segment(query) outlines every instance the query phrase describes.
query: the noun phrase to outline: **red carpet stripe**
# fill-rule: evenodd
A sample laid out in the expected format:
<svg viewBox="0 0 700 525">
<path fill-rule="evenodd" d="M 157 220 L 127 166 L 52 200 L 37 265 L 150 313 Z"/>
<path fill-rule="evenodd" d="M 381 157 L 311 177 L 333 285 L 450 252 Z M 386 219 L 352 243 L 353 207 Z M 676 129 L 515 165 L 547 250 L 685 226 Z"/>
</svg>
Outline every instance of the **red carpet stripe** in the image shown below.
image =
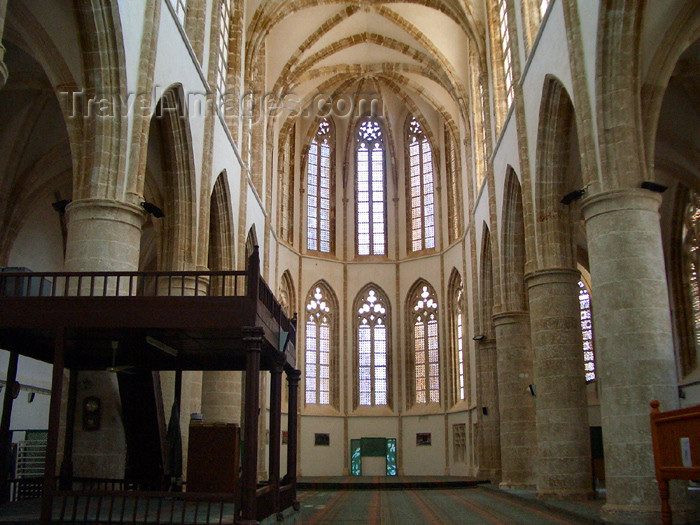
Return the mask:
<svg viewBox="0 0 700 525">
<path fill-rule="evenodd" d="M 550 513 L 546 513 L 538 509 L 534 506 L 521 503 L 515 498 L 510 498 L 492 491 L 487 491 L 483 489 L 477 488 L 481 493 L 487 494 L 499 500 L 528 511 L 532 512 L 545 518 L 548 520 L 565 525 L 576 525 L 575 522 L 563 520 Z"/>
<path fill-rule="evenodd" d="M 508 522 L 503 521 L 492 514 L 480 508 L 476 505 L 464 499 L 457 494 L 452 491 L 446 491 L 445 493 L 451 498 L 459 504 L 482 517 L 490 523 L 502 525 L 506 524 Z"/>
</svg>

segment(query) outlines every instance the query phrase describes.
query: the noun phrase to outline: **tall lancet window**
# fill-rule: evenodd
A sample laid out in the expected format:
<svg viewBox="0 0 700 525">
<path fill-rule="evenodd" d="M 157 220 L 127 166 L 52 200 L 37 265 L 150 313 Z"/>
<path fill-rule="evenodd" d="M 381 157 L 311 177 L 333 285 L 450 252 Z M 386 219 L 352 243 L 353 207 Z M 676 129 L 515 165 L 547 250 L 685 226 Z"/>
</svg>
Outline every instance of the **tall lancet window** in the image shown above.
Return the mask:
<svg viewBox="0 0 700 525">
<path fill-rule="evenodd" d="M 456 368 L 456 383 L 455 387 L 456 399 L 461 400 L 466 400 L 465 375 L 465 365 L 464 332 L 463 317 L 464 291 L 460 281 L 458 288 L 454 292 L 454 332 L 455 355 L 454 364 Z"/>
<path fill-rule="evenodd" d="M 429 285 L 424 284 L 415 288 L 410 301 L 410 310 L 412 331 L 415 378 L 415 403 L 440 403 L 439 353 L 438 320 L 437 313 L 438 307 L 434 292 Z"/>
<path fill-rule="evenodd" d="M 386 301 L 378 290 L 370 287 L 356 300 L 357 316 L 357 358 L 359 405 L 370 406 L 388 405 L 388 330 L 387 326 L 388 316 Z"/>
<path fill-rule="evenodd" d="M 333 192 L 332 167 L 333 130 L 329 121 L 323 120 L 319 125 L 318 129 L 309 147 L 307 166 L 307 249 L 324 253 L 330 253 L 332 249 L 332 204 Z"/>
<path fill-rule="evenodd" d="M 498 27 L 501 45 L 502 56 L 504 72 L 505 88 L 507 107 L 510 107 L 514 94 L 513 77 L 512 54 L 510 42 L 509 26 L 507 13 L 506 0 L 498 0 L 497 6 L 498 12 Z"/>
<path fill-rule="evenodd" d="M 321 287 L 315 287 L 306 305 L 306 314 L 307 318 L 306 327 L 305 364 L 305 398 L 307 404 L 330 405 L 330 368 L 331 362 L 330 357 L 331 325 L 331 312 L 328 300 Z"/>
<path fill-rule="evenodd" d="M 413 117 L 409 123 L 407 136 L 409 155 L 411 212 L 410 217 L 411 245 L 414 252 L 435 247 L 434 197 L 433 163 L 431 146 L 417 119 Z"/>
<path fill-rule="evenodd" d="M 228 65 L 228 52 L 230 32 L 231 6 L 231 0 L 221 0 L 219 15 L 220 13 L 218 46 L 217 71 L 217 94 L 220 99 L 226 92 L 226 84 Z"/>
<path fill-rule="evenodd" d="M 583 345 L 583 351 L 585 374 L 585 378 L 588 383 L 596 379 L 594 346 L 591 305 L 591 299 L 589 291 L 583 281 L 579 281 L 579 298 L 581 321 L 581 325 Z"/>
<path fill-rule="evenodd" d="M 357 255 L 386 255 L 386 196 L 384 147 L 382 131 L 378 123 L 368 117 L 359 126 L 357 137 L 356 177 L 357 207 L 356 227 L 357 231 Z"/>
</svg>

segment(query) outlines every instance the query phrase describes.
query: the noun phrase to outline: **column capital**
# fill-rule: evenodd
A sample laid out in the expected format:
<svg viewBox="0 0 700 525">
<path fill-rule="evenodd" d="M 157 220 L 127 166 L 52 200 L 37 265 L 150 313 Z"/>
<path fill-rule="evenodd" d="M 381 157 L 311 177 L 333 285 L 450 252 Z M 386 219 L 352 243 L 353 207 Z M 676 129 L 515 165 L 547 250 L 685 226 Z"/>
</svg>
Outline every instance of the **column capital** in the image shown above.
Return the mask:
<svg viewBox="0 0 700 525">
<path fill-rule="evenodd" d="M 292 370 L 286 370 L 286 375 L 287 381 L 291 384 L 297 384 L 300 380 L 301 375 L 301 371 L 296 369 Z"/>
<path fill-rule="evenodd" d="M 263 328 L 255 326 L 246 326 L 242 328 L 243 338 L 244 343 L 256 343 L 262 344 L 263 332 Z M 260 348 L 258 345 L 258 351 Z"/>
<path fill-rule="evenodd" d="M 622 188 L 595 194 L 588 197 L 584 197 L 581 204 L 582 213 L 586 222 L 594 217 L 608 213 L 626 210 L 634 210 L 658 213 L 662 198 L 661 194 L 644 189 L 638 188 Z"/>
<path fill-rule="evenodd" d="M 555 267 L 551 268 L 541 269 L 530 272 L 525 275 L 525 279 L 528 289 L 541 285 L 557 283 L 572 283 L 577 284 L 580 279 L 580 273 L 577 269 L 562 267 Z"/>
<path fill-rule="evenodd" d="M 526 319 L 529 323 L 529 311 L 513 310 L 515 311 L 511 311 L 501 312 L 493 315 L 493 321 L 495 326 L 500 326 L 509 324 L 513 324 L 522 322 Z"/>
<path fill-rule="evenodd" d="M 122 222 L 140 229 L 146 219 L 147 214 L 145 210 L 139 206 L 131 203 L 108 199 L 82 199 L 70 202 L 65 209 L 67 218 L 69 223 L 81 220 L 93 220 L 98 219 Z"/>
</svg>

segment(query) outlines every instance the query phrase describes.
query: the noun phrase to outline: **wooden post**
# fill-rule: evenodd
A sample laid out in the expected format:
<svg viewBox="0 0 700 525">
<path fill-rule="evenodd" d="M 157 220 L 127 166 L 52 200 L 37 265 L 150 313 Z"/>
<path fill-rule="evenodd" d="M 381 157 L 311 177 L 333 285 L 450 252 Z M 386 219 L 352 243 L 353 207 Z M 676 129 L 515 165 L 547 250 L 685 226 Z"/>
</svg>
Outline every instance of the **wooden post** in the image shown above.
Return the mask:
<svg viewBox="0 0 700 525">
<path fill-rule="evenodd" d="M 249 258 L 247 272 L 248 270 L 247 294 L 248 298 L 252 300 L 256 305 L 258 299 L 260 275 L 260 265 L 259 250 L 256 245 L 253 252 Z"/>
<path fill-rule="evenodd" d="M 243 340 L 246 347 L 245 400 L 245 414 L 244 445 L 242 467 L 242 524 L 257 524 L 256 515 L 257 467 L 259 400 L 259 378 L 262 336 L 262 328 L 251 327 L 242 329 L 245 335 Z"/>
<path fill-rule="evenodd" d="M 273 494 L 274 508 L 275 512 L 279 513 L 282 509 L 280 507 L 280 459 L 281 437 L 281 385 L 283 366 L 283 362 L 280 360 L 275 362 L 271 370 L 271 391 L 270 430 L 269 453 L 269 484 Z"/>
<path fill-rule="evenodd" d="M 289 386 L 288 411 L 288 438 L 287 461 L 287 480 L 292 486 L 293 509 L 299 511 L 300 505 L 296 498 L 297 457 L 297 441 L 298 419 L 298 387 L 301 374 L 299 370 L 287 371 L 287 379 Z"/>
<path fill-rule="evenodd" d="M 10 358 L 7 371 L 6 385 L 4 391 L 2 419 L 0 421 L 0 502 L 8 502 L 10 499 L 10 487 L 9 480 L 12 473 L 10 472 L 11 466 L 10 458 L 11 450 L 11 436 L 10 425 L 15 391 L 15 387 L 19 354 L 15 351 L 10 352 Z"/>
<path fill-rule="evenodd" d="M 70 375 L 67 405 L 66 425 L 63 458 L 60 474 L 60 483 L 59 485 L 61 490 L 70 490 L 72 486 L 73 468 L 73 464 L 72 460 L 76 409 L 77 399 L 77 390 L 78 370 L 71 370 Z"/>
<path fill-rule="evenodd" d="M 53 494 L 56 488 L 56 459 L 58 444 L 62 390 L 63 385 L 65 328 L 60 328 L 56 331 L 52 379 L 52 386 L 49 415 L 49 422 L 46 457 L 41 513 L 41 523 L 50 523 L 52 516 L 52 502 Z"/>
</svg>

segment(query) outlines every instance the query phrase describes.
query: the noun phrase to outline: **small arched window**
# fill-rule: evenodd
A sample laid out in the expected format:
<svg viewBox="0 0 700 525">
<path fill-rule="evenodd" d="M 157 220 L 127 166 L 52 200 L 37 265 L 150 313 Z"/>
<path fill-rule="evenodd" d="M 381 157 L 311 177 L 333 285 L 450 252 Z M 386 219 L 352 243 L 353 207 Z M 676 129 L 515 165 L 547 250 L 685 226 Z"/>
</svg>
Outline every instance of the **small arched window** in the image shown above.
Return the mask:
<svg viewBox="0 0 700 525">
<path fill-rule="evenodd" d="M 583 281 L 579 281 L 579 298 L 581 322 L 581 326 L 583 345 L 583 353 L 586 383 L 596 379 L 594 346 L 593 333 L 591 303 L 591 298 L 589 290 Z"/>
<path fill-rule="evenodd" d="M 357 350 L 356 361 L 358 397 L 356 401 L 361 406 L 383 406 L 389 404 L 389 332 L 388 323 L 389 315 L 387 298 L 375 287 L 369 286 L 359 294 L 355 303 L 357 319 Z"/>
<path fill-rule="evenodd" d="M 409 310 L 413 352 L 412 353 L 415 376 L 414 388 L 415 402 L 420 404 L 440 402 L 439 349 L 438 307 L 434 290 L 426 283 L 415 286 L 409 301 Z"/>
<path fill-rule="evenodd" d="M 330 405 L 331 381 L 331 356 L 332 314 L 329 302 L 321 286 L 316 286 L 307 300 L 306 311 L 305 370 L 305 394 L 306 404 Z"/>
<path fill-rule="evenodd" d="M 332 216 L 333 183 L 332 156 L 334 143 L 333 136 L 333 129 L 330 122 L 324 119 L 320 124 L 308 150 L 307 171 L 307 249 L 329 254 L 332 250 L 333 231 Z"/>
<path fill-rule="evenodd" d="M 434 188 L 432 150 L 430 144 L 417 119 L 414 117 L 409 122 L 407 136 L 409 159 L 410 204 L 409 229 L 411 233 L 411 250 L 415 252 L 435 247 Z"/>
<path fill-rule="evenodd" d="M 357 134 L 356 171 L 356 192 L 357 212 L 356 217 L 357 239 L 357 255 L 386 255 L 386 209 L 385 154 L 382 130 L 376 121 L 368 117 L 360 124 Z"/>
</svg>

